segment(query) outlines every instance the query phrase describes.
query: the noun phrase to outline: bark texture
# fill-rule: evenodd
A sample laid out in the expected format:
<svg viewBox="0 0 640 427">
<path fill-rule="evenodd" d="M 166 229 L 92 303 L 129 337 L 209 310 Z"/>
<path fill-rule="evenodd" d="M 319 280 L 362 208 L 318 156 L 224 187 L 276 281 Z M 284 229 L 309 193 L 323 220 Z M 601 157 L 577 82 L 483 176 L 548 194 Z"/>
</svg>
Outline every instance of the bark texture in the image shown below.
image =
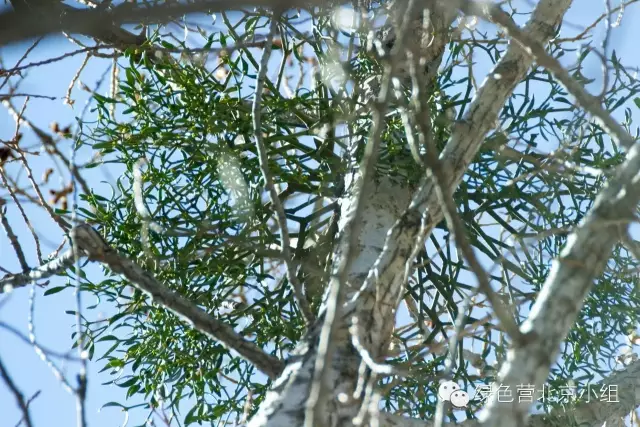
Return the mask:
<svg viewBox="0 0 640 427">
<path fill-rule="evenodd" d="M 414 192 L 390 180 L 381 180 L 367 203 L 362 219 L 363 225 L 359 238 L 359 247 L 349 277 L 347 298 L 336 337 L 335 352 L 328 375 L 323 379 L 333 394 L 329 407 L 323 409 L 327 425 L 349 425 L 358 413 L 362 400 L 362 395 L 353 395 L 357 385 L 362 358 L 352 345 L 349 331 L 350 321 L 355 315 L 364 334 L 362 344 L 375 361 L 383 361 L 395 322 L 395 314 L 405 283 L 407 271 L 413 260 L 415 249 L 444 217 L 438 202 L 433 182 L 426 177 L 419 189 Z M 447 184 L 452 189 L 458 185 L 488 132 L 494 127 L 501 107 L 531 66 L 532 59 L 520 46 L 511 43 L 508 51 L 483 83 L 464 119 L 455 125 L 452 136 L 441 157 L 446 171 L 450 171 Z M 320 326 L 310 330 L 303 344 L 296 349 L 296 356 L 289 360 L 283 374 L 276 383 L 249 424 L 250 427 L 267 426 L 300 425 L 304 424 L 304 412 L 313 372 Z M 545 43 L 554 35 L 563 15 L 571 4 L 569 0 L 542 0 L 525 29 L 536 42 Z M 344 185 L 347 190 L 342 201 L 341 230 L 352 217 L 350 208 L 357 193 L 357 175 Z M 431 44 L 433 64 L 426 70 L 430 74 L 437 70 L 447 38 L 443 35 Z M 445 22 L 445 17 L 450 17 L 451 8 L 444 2 L 440 2 L 438 8 L 432 9 L 432 23 Z M 410 197 L 407 210 L 403 209 Z"/>
</svg>

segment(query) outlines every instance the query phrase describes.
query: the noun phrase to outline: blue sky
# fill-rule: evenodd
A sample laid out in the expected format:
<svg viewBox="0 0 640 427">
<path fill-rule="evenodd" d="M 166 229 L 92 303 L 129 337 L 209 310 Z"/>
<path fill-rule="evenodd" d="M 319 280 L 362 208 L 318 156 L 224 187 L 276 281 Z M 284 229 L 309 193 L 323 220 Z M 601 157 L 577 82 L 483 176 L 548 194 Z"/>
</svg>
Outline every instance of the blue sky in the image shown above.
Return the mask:
<svg viewBox="0 0 640 427">
<path fill-rule="evenodd" d="M 32 347 L 0 327 L 0 356 L 10 371 L 16 383 L 28 398 L 40 390 L 39 396 L 31 404 L 31 412 L 35 425 L 71 426 L 75 424 L 75 399 L 64 390 L 47 365 L 42 362 Z M 62 126 L 73 124 L 84 107 L 88 94 L 76 86 L 71 94 L 76 103 L 71 107 L 62 103 L 67 87 L 84 59 L 82 54 L 30 71 L 19 92 L 55 96 L 57 100 L 31 98 L 26 115 L 42 128 L 48 129 L 50 122 L 57 121 Z M 36 290 L 35 324 L 37 340 L 42 346 L 63 352 L 70 348 L 70 336 L 74 328 L 74 317 L 64 312 L 75 307 L 72 291 L 68 290 L 54 295 L 42 297 L 43 290 Z M 112 385 L 100 385 L 112 379 L 107 374 L 97 374 L 103 363 L 89 363 L 89 384 L 87 403 L 88 424 L 93 427 L 121 426 L 125 420 L 124 414 L 117 408 L 109 408 L 99 411 L 100 407 L 110 401 L 125 402 L 124 390 Z M 640 17 L 640 7 L 633 5 L 627 9 L 621 27 L 612 32 L 611 45 L 627 67 L 640 67 L 636 44 L 640 37 L 640 29 L 634 24 Z M 18 289 L 11 294 L 0 296 L 0 322 L 9 323 L 27 336 L 28 289 Z M 604 2 L 593 0 L 577 0 L 564 22 L 563 36 L 573 34 L 589 23 L 602 12 Z M 51 253 L 62 240 L 62 234 L 41 209 L 26 205 L 28 216 L 42 237 L 43 255 Z M 28 58 L 26 63 L 42 60 L 76 49 L 61 36 L 55 36 L 41 43 Z M 0 381 L 0 426 L 14 426 L 20 416 L 13 397 Z M 110 65 L 110 61 L 93 58 L 83 72 L 80 80 L 92 88 Z M 7 239 L 3 234 L 0 238 L 0 266 L 18 272 L 19 266 Z M 0 55 L 6 68 L 12 67 L 30 44 L 24 43 L 0 49 Z M 0 109 L 0 139 L 11 139 L 15 130 L 14 122 L 4 109 Z M 112 178 L 96 168 L 85 178 L 96 186 L 96 192 L 110 191 L 108 186 L 99 182 L 111 182 Z M 26 229 L 15 229 L 31 264 L 35 264 L 33 240 Z M 75 386 L 76 364 L 61 363 L 61 367 Z M 41 175 L 50 160 L 43 158 L 32 163 L 36 177 Z M 8 217 L 11 224 L 24 224 L 15 209 L 9 204 Z M 139 425 L 144 419 L 144 411 L 133 411 L 128 425 Z M 68 178 L 53 175 L 51 182 L 54 188 L 61 187 L 68 182 Z M 28 130 L 23 141 L 24 146 L 37 146 L 37 140 Z M 94 280 L 101 275 L 100 267 L 92 266 L 85 270 Z M 586 75 L 599 79 L 600 68 L 596 62 Z M 90 153 L 80 151 L 77 161 L 82 164 L 89 159 Z M 53 278 L 49 287 L 66 284 L 65 278 Z M 108 77 L 98 92 L 104 94 L 108 93 Z M 70 143 L 66 141 L 59 146 L 66 153 L 70 153 Z M 83 303 L 90 305 L 96 303 L 86 294 Z M 489 64 L 479 63 L 479 69 L 489 70 Z M 23 99 L 18 99 L 13 101 L 19 109 Z M 137 397 L 127 404 L 141 403 Z M 104 317 L 109 314 L 109 307 L 105 307 Z M 482 81 L 484 75 L 478 75 L 478 82 Z M 95 316 L 100 310 L 95 310 L 90 313 Z M 96 348 L 96 356 L 102 349 Z M 575 58 L 569 55 L 564 60 Z"/>
</svg>

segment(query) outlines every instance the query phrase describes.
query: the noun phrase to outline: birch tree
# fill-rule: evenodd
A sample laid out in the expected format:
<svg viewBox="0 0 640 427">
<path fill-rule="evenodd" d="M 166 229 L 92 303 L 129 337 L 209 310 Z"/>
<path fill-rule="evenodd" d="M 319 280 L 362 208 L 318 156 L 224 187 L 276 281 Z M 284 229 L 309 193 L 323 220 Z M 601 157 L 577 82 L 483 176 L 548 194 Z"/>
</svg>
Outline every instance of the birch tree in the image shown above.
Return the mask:
<svg viewBox="0 0 640 427">
<path fill-rule="evenodd" d="M 25 61 L 31 50 L 14 66 L 2 65 L 3 104 L 18 126 L 1 149 L 3 255 L 14 252 L 20 271 L 4 269 L 3 292 L 60 293 L 97 296 L 101 304 L 88 307 L 77 298 L 74 344 L 81 366 L 97 362 L 129 396 L 142 396 L 150 422 L 161 424 L 227 423 L 251 426 L 404 426 L 623 425 L 634 420 L 640 397 L 638 346 L 638 245 L 629 226 L 638 220 L 640 154 L 632 122 L 639 86 L 635 76 L 609 46 L 610 34 L 634 2 L 606 3 L 601 16 L 578 31 L 562 25 L 571 0 L 541 0 L 534 5 L 454 0 L 375 2 L 203 2 L 117 5 L 89 2 L 89 7 L 13 0 L 12 10 L 0 15 L 0 44 L 61 32 L 80 48 L 50 60 L 86 55 L 64 98 L 69 105 L 88 61 L 109 62 L 107 95 L 98 83 L 75 125 L 54 124 L 49 131 L 29 111 L 29 98 L 19 94 L 26 70 L 47 64 Z M 33 334 L 25 338 L 77 399 L 78 426 L 92 424 L 86 409 L 87 377 L 66 378 Z M 0 360 L 0 375 L 16 400 L 26 425 L 32 425 L 29 402 Z M 462 408 L 437 397 L 445 380 L 477 394 Z M 39 154 L 52 160 L 48 175 L 58 174 L 67 185 L 56 189 L 31 166 Z M 46 259 L 40 242 L 53 234 L 65 236 L 57 250 Z M 597 89 L 584 65 L 595 57 L 603 65 Z M 43 210 L 56 232 L 38 227 L 30 217 L 32 210 Z M 112 173 L 111 192 L 98 191 L 96 170 Z M 105 306 L 115 312 L 106 322 L 95 320 L 94 310 Z M 83 270 L 93 263 L 104 267 L 104 277 L 92 278 Z M 23 251 L 24 239 L 34 240 L 35 254 Z M 22 225 L 7 220 L 10 209 L 22 218 Z M 605 28 L 602 42 L 593 42 L 595 29 Z M 490 64 L 487 75 L 478 74 L 477 63 Z M 579 50 L 577 62 L 566 61 L 566 53 Z M 143 23 L 138 34 L 123 24 Z M 128 410 L 127 402 L 104 402 Z M 601 394 L 597 400 L 589 394 L 594 386 Z"/>
</svg>

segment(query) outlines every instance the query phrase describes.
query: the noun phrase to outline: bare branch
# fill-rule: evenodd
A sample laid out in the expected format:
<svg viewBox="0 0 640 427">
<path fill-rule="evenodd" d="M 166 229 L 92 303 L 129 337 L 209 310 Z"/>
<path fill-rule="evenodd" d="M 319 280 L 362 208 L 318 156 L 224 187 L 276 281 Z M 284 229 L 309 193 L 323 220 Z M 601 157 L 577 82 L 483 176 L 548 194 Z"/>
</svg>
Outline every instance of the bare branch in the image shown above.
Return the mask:
<svg viewBox="0 0 640 427">
<path fill-rule="evenodd" d="M 13 230 L 6 217 L 6 209 L 4 200 L 0 199 L 0 222 L 11 244 L 18 259 L 23 272 L 30 270 L 21 246 Z"/>
<path fill-rule="evenodd" d="M 54 222 L 65 232 L 71 228 L 70 224 L 65 221 L 61 216 L 56 214 L 46 201 L 40 189 L 33 176 L 32 170 L 23 152 L 18 148 L 16 143 L 15 151 L 19 160 L 23 165 L 27 173 L 27 177 L 31 184 L 37 196 L 39 203 L 47 212 Z M 18 113 L 14 110 L 9 101 L 6 100 L 1 102 L 9 109 L 18 127 L 26 121 L 23 117 L 24 110 Z M 29 98 L 26 98 L 24 106 L 26 107 Z"/>
<path fill-rule="evenodd" d="M 14 396 L 23 415 L 23 419 L 27 427 L 33 427 L 33 424 L 31 418 L 27 401 L 25 401 L 24 397 L 13 381 L 8 372 L 1 359 L 0 360 L 0 375 L 7 386 L 11 392 Z"/>
<path fill-rule="evenodd" d="M 568 38 L 559 38 L 553 41 L 557 44 L 569 42 L 573 42 L 578 41 L 584 39 L 588 32 L 592 31 L 602 20 L 606 19 L 610 19 L 610 15 L 614 13 L 619 11 L 621 17 L 624 12 L 625 8 L 630 5 L 639 1 L 640 0 L 625 0 L 618 6 L 609 10 L 601 15 L 595 20 L 579 34 L 576 36 Z"/>
<path fill-rule="evenodd" d="M 65 53 L 58 56 L 51 57 L 44 60 L 31 62 L 24 65 L 17 64 L 17 65 L 11 68 L 2 70 L 0 68 L 0 76 L 5 74 L 9 76 L 13 75 L 27 69 L 41 66 L 46 65 L 66 59 L 83 53 L 92 52 L 95 56 L 98 51 L 102 49 L 108 49 L 112 46 L 101 45 L 92 47 L 84 48 Z"/>
<path fill-rule="evenodd" d="M 11 333 L 25 343 L 29 345 L 33 344 L 28 337 L 27 337 L 17 329 L 9 324 L 4 322 L 0 321 L 0 328 L 4 329 Z M 69 354 L 65 353 L 58 352 L 41 346 L 37 344 L 45 354 L 70 361 L 79 361 L 80 359 Z"/>
<path fill-rule="evenodd" d="M 50 357 L 48 353 L 42 348 L 36 340 L 36 327 L 34 319 L 35 317 L 35 309 L 36 287 L 32 282 L 29 292 L 28 328 L 29 332 L 28 338 L 36 354 L 50 369 L 56 379 L 60 382 L 63 387 L 69 394 L 73 395 L 77 393 L 76 389 L 72 386 L 61 369 Z M 76 262 L 76 258 L 74 254 L 74 263 Z"/>
<path fill-rule="evenodd" d="M 325 4 L 318 0 L 254 0 L 250 1 L 236 0 L 200 0 L 187 3 L 166 3 L 156 6 L 151 6 L 139 4 L 123 3 L 108 10 L 94 9 L 76 9 L 63 4 L 56 5 L 53 11 L 30 13 L 10 11 L 0 14 L 0 46 L 26 39 L 62 31 L 82 34 L 116 45 L 141 45 L 145 39 L 120 28 L 119 25 L 135 23 L 164 23 L 176 17 L 191 13 L 202 12 L 210 13 L 238 9 L 251 6 L 272 8 L 283 10 L 296 7 L 306 7 Z"/>
<path fill-rule="evenodd" d="M 81 187 L 85 194 L 90 194 L 90 190 L 89 186 L 76 165 L 72 165 L 71 163 L 58 147 L 52 135 L 49 134 L 37 126 L 30 120 L 27 117 L 21 116 L 21 123 L 27 126 L 34 132 L 49 154 L 57 156 L 64 164 Z M 17 111 L 10 101 L 6 100 L 2 103 L 14 117 L 18 117 Z"/>
</svg>

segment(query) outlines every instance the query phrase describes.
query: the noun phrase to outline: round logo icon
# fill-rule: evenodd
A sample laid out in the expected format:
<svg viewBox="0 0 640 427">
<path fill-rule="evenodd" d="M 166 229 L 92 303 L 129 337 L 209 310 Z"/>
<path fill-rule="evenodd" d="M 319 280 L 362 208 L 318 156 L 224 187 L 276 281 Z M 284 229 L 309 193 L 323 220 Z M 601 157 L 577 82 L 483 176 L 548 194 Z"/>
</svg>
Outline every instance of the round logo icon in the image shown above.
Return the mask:
<svg viewBox="0 0 640 427">
<path fill-rule="evenodd" d="M 469 396 L 466 391 L 462 390 L 457 390 L 450 394 L 450 400 L 453 406 L 457 409 L 462 409 L 466 408 L 466 407 L 469 402 Z"/>
<path fill-rule="evenodd" d="M 438 390 L 438 396 L 441 400 L 445 401 L 449 401 L 451 396 L 453 392 L 461 389 L 455 382 L 451 381 L 446 381 L 441 383 Z"/>
</svg>

